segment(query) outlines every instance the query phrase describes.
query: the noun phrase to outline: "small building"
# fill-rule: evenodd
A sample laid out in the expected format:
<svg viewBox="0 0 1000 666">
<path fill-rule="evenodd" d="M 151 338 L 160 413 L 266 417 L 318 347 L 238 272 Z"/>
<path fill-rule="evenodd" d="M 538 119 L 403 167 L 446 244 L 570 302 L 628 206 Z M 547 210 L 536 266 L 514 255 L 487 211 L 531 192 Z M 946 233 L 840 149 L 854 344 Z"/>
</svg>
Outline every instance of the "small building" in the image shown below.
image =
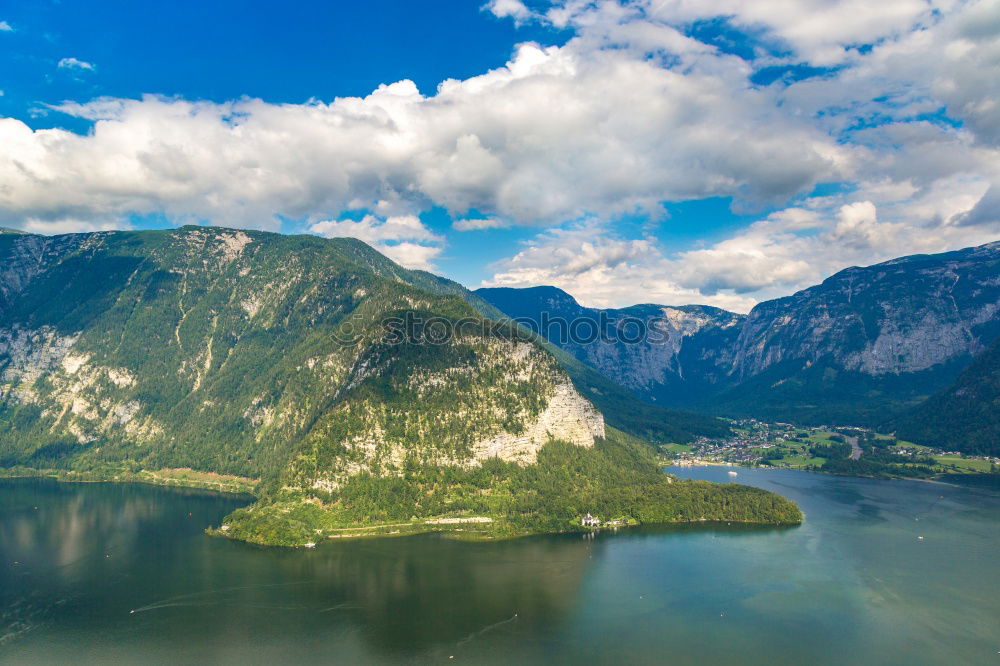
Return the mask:
<svg viewBox="0 0 1000 666">
<path fill-rule="evenodd" d="M 600 526 L 600 520 L 589 513 L 581 519 L 581 525 L 585 527 L 596 527 Z"/>
</svg>

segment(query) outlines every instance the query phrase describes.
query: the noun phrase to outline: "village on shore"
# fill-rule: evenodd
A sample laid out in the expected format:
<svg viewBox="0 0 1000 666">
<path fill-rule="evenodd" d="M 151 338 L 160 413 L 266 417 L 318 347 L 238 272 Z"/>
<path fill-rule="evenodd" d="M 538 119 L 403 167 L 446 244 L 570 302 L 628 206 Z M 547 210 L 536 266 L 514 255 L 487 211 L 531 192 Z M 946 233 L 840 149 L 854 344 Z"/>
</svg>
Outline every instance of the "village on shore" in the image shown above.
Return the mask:
<svg viewBox="0 0 1000 666">
<path fill-rule="evenodd" d="M 733 435 L 725 438 L 700 437 L 686 445 L 670 444 L 660 448 L 671 465 L 684 466 L 718 465 L 731 466 L 766 466 L 799 469 L 821 469 L 832 455 L 851 452 L 843 457 L 858 461 L 865 457 L 892 460 L 899 466 L 908 464 L 930 466 L 938 473 L 997 473 L 1000 458 L 970 455 L 901 441 L 860 426 L 800 426 L 783 422 L 768 423 L 755 418 L 732 421 Z"/>
</svg>

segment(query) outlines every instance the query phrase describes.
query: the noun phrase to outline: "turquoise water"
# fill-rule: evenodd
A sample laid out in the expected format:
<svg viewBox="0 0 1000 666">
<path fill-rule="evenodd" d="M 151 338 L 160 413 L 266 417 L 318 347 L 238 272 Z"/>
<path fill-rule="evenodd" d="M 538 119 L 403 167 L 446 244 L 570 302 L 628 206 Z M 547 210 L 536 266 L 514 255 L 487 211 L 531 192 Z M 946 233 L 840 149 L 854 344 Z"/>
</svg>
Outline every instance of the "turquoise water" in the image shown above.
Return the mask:
<svg viewBox="0 0 1000 666">
<path fill-rule="evenodd" d="M 799 502 L 807 517 L 803 526 L 787 529 L 747 529 L 730 526 L 635 529 L 583 538 L 578 535 L 536 537 L 501 543 L 460 543 L 432 536 L 331 543 L 312 551 L 265 549 L 205 536 L 201 532 L 243 501 L 201 492 L 123 484 L 62 484 L 40 480 L 0 481 L 0 660 L 9 663 L 284 663 L 309 660 L 336 663 L 847 664 L 983 664 L 1000 662 L 1000 497 L 996 491 L 936 483 L 861 480 L 793 471 L 741 469 L 736 480 L 779 492 Z M 728 481 L 724 467 L 670 470 L 694 478 Z"/>
</svg>

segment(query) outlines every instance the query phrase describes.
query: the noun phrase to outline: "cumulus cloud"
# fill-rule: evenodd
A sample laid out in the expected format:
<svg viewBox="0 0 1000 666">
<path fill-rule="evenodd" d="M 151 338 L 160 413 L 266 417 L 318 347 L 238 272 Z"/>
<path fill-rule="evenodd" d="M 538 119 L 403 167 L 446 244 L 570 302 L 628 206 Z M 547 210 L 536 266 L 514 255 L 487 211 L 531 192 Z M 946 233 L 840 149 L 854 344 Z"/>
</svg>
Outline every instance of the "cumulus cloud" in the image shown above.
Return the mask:
<svg viewBox="0 0 1000 666">
<path fill-rule="evenodd" d="M 994 189 L 982 191 L 983 183 L 956 180 L 915 195 L 913 189 L 884 183 L 834 196 L 810 198 L 793 207 L 782 209 L 707 247 L 667 254 L 653 238 L 626 239 L 606 225 L 577 225 L 570 229 L 549 231 L 539 234 L 514 255 L 493 265 L 494 275 L 482 285 L 522 287 L 549 284 L 565 289 L 589 306 L 621 306 L 644 302 L 678 305 L 698 302 L 745 313 L 760 300 L 777 297 L 813 285 L 849 265 L 869 265 L 903 255 L 934 252 L 986 243 L 1000 236 Z"/>
<path fill-rule="evenodd" d="M 152 211 L 234 225 L 276 228 L 278 217 L 317 220 L 384 201 L 413 213 L 439 204 L 459 216 L 469 210 L 524 224 L 554 224 L 590 215 L 609 217 L 629 213 L 662 216 L 661 201 L 732 195 L 752 207 L 782 201 L 822 181 L 845 176 L 851 153 L 826 134 L 774 105 L 771 93 L 749 86 L 740 67 L 693 60 L 681 71 L 618 49 L 596 49 L 572 42 L 560 48 L 521 44 L 508 65 L 469 79 L 444 81 L 433 96 L 423 96 L 409 80 L 381 87 L 365 98 L 339 98 L 329 103 L 275 104 L 249 99 L 220 104 L 148 96 L 140 100 L 105 99 L 59 105 L 56 110 L 95 122 L 87 136 L 60 130 L 33 130 L 13 118 L 0 122 L 0 177 L 6 186 L 0 193 L 0 217 L 8 221 L 30 216 L 49 218 L 125 215 Z"/>
<path fill-rule="evenodd" d="M 442 252 L 443 248 L 408 242 L 401 242 L 392 245 L 382 244 L 376 246 L 381 252 L 401 265 L 410 269 L 434 271 L 435 267 L 433 260 Z"/>
<path fill-rule="evenodd" d="M 57 66 L 62 69 L 88 70 L 92 71 L 95 70 L 95 66 L 91 63 L 86 61 L 80 60 L 74 57 L 66 57 L 68 58 L 63 58 L 58 61 Z"/>
<path fill-rule="evenodd" d="M 956 220 L 959 224 L 973 226 L 987 226 L 995 229 L 1000 227 L 1000 185 L 993 183 L 973 207 L 958 216 Z"/>
<path fill-rule="evenodd" d="M 860 49 L 932 24 L 941 13 L 954 7 L 954 0 L 882 0 L 876 3 L 865 0 L 753 0 L 714 0 L 710 2 L 692 2 L 688 0 L 634 0 L 628 3 L 564 0 L 556 3 L 543 15 L 534 16 L 561 28 L 570 27 L 608 33 L 618 30 L 620 26 L 648 22 L 654 22 L 677 26 L 688 26 L 700 21 L 722 21 L 754 35 L 768 46 L 774 60 L 784 59 L 826 66 L 843 63 L 857 55 Z M 533 15 L 520 16 L 523 21 Z"/>
<path fill-rule="evenodd" d="M 845 266 L 870 264 L 904 254 L 942 251 L 991 241 L 1000 236 L 1000 153 L 997 149 L 1000 136 L 1000 80 L 994 74 L 1000 67 L 1000 5 L 989 2 L 812 2 L 698 3 L 676 2 L 590 3 L 570 0 L 556 4 L 543 18 L 559 27 L 572 27 L 595 43 L 621 43 L 622 35 L 661 20 L 674 27 L 723 16 L 730 25 L 750 31 L 768 48 L 746 67 L 757 68 L 783 62 L 839 66 L 824 76 L 765 86 L 775 94 L 774 102 L 797 117 L 806 118 L 845 147 L 849 187 L 839 195 L 791 200 L 789 205 L 707 247 L 666 255 L 654 244 L 642 245 L 644 251 L 630 260 L 627 271 L 617 272 L 612 262 L 579 274 L 561 259 L 587 250 L 572 235 L 542 234 L 516 255 L 498 263 L 491 283 L 525 286 L 547 280 L 592 303 L 624 305 L 657 293 L 676 305 L 686 299 L 720 305 L 728 301 L 741 307 L 811 285 Z M 608 254 L 623 243 L 637 249 L 643 242 L 619 239 L 600 244 Z"/>
<path fill-rule="evenodd" d="M 423 225 L 417 215 L 439 205 L 456 219 L 448 233 L 531 225 L 546 229 L 494 267 L 490 284 L 556 284 L 594 304 L 706 302 L 735 309 L 812 283 L 845 265 L 869 263 L 911 252 L 939 251 L 990 240 L 999 235 L 1000 176 L 1000 4 L 986 0 L 776 0 L 697 2 L 682 0 L 560 0 L 528 6 L 519 0 L 490 0 L 483 9 L 514 22 L 540 21 L 573 35 L 560 46 L 521 43 L 504 66 L 422 92 L 409 80 L 381 86 L 366 97 L 276 105 L 249 98 L 218 104 L 154 96 L 61 103 L 54 109 L 94 123 L 86 135 L 55 129 L 33 130 L 17 119 L 0 119 L 0 225 L 56 230 L 124 224 L 132 214 L 163 213 L 171 219 L 276 229 L 284 219 L 316 233 L 360 237 L 407 265 L 430 269 L 446 242 Z M 662 203 L 729 196 L 738 212 L 774 211 L 713 244 L 666 254 L 652 234 L 634 237 L 617 230 L 614 220 L 629 217 L 669 226 Z M 707 22 L 744 33 L 751 54 L 736 55 L 691 27 Z M 818 66 L 822 75 L 755 84 L 763 67 Z M 838 183 L 838 195 L 805 198 L 819 183 Z M 370 213 L 366 218 L 344 217 L 349 210 Z M 88 63 L 66 58 L 77 70 Z"/>
<path fill-rule="evenodd" d="M 13 27 L 5 20 L 0 20 L 0 32 L 13 32 Z"/>
<path fill-rule="evenodd" d="M 384 241 L 406 240 L 429 241 L 437 242 L 442 240 L 421 222 L 419 218 L 413 215 L 405 215 L 379 219 L 372 215 L 366 215 L 360 220 L 319 221 L 310 226 L 310 231 L 329 237 L 354 237 L 369 243 L 378 243 Z"/>
<path fill-rule="evenodd" d="M 395 216 L 382 219 L 372 215 L 366 215 L 361 219 L 324 220 L 313 223 L 308 229 L 312 232 L 329 238 L 336 237 L 350 237 L 359 239 L 371 245 L 405 267 L 414 269 L 433 270 L 432 260 L 442 251 L 443 238 L 435 234 L 414 215 Z"/>
<path fill-rule="evenodd" d="M 634 304 L 639 301 L 666 304 L 704 303 L 737 311 L 747 311 L 755 302 L 753 298 L 738 295 L 732 289 L 707 295 L 694 288 L 685 287 L 672 278 L 672 265 L 651 238 L 629 239 L 618 237 L 604 225 L 584 224 L 572 228 L 543 232 L 529 242 L 515 256 L 494 264 L 495 275 L 480 286 L 509 287 L 525 287 L 541 285 L 557 286 L 572 294 L 586 306 L 609 307 Z"/>
<path fill-rule="evenodd" d="M 523 22 L 538 16 L 533 12 L 520 0 L 491 0 L 483 7 L 499 18 L 512 18 L 517 22 Z"/>
<path fill-rule="evenodd" d="M 47 220 L 35 218 L 24 219 L 20 229 L 27 232 L 46 235 L 118 230 L 130 227 L 117 220 L 82 219 L 68 217 L 55 220 Z"/>
</svg>

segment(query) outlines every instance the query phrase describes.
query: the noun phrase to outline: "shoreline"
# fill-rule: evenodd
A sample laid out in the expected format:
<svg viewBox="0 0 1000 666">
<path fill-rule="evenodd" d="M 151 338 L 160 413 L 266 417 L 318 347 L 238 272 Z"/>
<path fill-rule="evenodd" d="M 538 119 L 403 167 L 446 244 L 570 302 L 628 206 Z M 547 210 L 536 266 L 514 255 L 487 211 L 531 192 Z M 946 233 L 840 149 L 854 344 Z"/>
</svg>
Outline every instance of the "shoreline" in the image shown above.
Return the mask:
<svg viewBox="0 0 1000 666">
<path fill-rule="evenodd" d="M 0 468 L 0 479 L 17 479 L 44 478 L 63 483 L 137 483 L 145 485 L 203 490 L 221 494 L 257 499 L 253 491 L 258 481 L 248 478 L 197 472 L 193 470 L 180 469 L 162 470 L 142 470 L 138 472 L 118 472 L 111 474 L 104 474 L 86 471 L 43 469 L 20 467 Z M 162 474 L 169 471 L 210 475 L 219 479 L 208 478 L 202 479 Z"/>
<path fill-rule="evenodd" d="M 231 541 L 266 548 L 313 549 L 332 542 L 384 538 L 409 537 L 424 535 L 438 535 L 442 538 L 479 543 L 508 541 L 530 537 L 568 535 L 592 536 L 604 532 L 615 534 L 622 530 L 663 527 L 699 526 L 708 529 L 714 526 L 729 526 L 768 529 L 792 529 L 805 523 L 805 513 L 801 522 L 793 523 L 782 523 L 751 521 L 698 519 L 692 520 L 640 523 L 610 527 L 512 532 L 491 532 L 459 528 L 449 529 L 438 523 L 432 523 L 433 518 L 417 523 L 338 528 L 338 531 L 352 531 L 347 534 L 317 535 L 317 540 L 299 544 L 267 543 L 240 538 L 229 534 L 221 526 L 205 528 L 205 532 L 208 536 L 225 538 Z M 393 527 L 404 528 L 385 532 L 379 530 Z"/>
<path fill-rule="evenodd" d="M 819 469 L 810 469 L 794 467 L 729 464 L 731 463 L 705 462 L 695 465 L 669 465 L 664 467 L 664 471 L 668 473 L 670 468 L 676 468 L 680 469 L 706 467 L 727 467 L 754 470 L 775 470 L 801 472 L 848 479 L 863 479 L 879 481 L 909 481 L 947 485 L 960 485 L 941 479 L 946 476 L 976 478 L 985 478 L 998 475 L 988 472 L 966 472 L 962 473 L 948 472 L 940 472 L 931 477 L 917 477 L 897 476 L 879 477 L 825 472 Z M 740 483 L 738 479 L 731 483 Z"/>
<path fill-rule="evenodd" d="M 327 530 L 326 534 L 318 533 L 313 541 L 295 544 L 269 543 L 235 535 L 229 531 L 226 523 L 205 527 L 204 534 L 260 547 L 311 548 L 334 541 L 413 536 L 421 534 L 437 534 L 445 538 L 474 542 L 505 541 L 534 536 L 568 534 L 592 535 L 602 531 L 617 532 L 619 528 L 630 528 L 664 526 L 691 526 L 732 525 L 767 528 L 789 528 L 801 525 L 805 518 L 804 512 L 800 522 L 786 522 L 698 519 L 629 524 L 613 528 L 590 528 L 570 527 L 560 530 L 527 530 L 515 528 L 504 519 L 486 516 L 431 516 L 406 523 L 348 526 Z M 169 468 L 155 471 L 143 470 L 136 472 L 101 472 L 14 467 L 0 469 L 0 479 L 48 479 L 61 483 L 133 483 L 154 486 L 191 489 L 253 500 L 257 499 L 253 491 L 259 480 L 196 471 L 185 468 Z M 495 529 L 475 529 L 488 524 Z"/>
</svg>

